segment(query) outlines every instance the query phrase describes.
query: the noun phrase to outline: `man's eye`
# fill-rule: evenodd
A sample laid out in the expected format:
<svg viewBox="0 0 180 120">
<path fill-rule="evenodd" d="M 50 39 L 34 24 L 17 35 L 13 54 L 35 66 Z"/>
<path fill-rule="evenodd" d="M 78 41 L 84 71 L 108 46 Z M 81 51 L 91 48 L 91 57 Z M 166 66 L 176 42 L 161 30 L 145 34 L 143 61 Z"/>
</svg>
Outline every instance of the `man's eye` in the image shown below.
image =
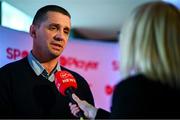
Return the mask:
<svg viewBox="0 0 180 120">
<path fill-rule="evenodd" d="M 69 34 L 69 31 L 64 31 L 64 33 Z"/>
<path fill-rule="evenodd" d="M 57 27 L 51 27 L 48 29 L 53 30 L 57 30 Z"/>
</svg>

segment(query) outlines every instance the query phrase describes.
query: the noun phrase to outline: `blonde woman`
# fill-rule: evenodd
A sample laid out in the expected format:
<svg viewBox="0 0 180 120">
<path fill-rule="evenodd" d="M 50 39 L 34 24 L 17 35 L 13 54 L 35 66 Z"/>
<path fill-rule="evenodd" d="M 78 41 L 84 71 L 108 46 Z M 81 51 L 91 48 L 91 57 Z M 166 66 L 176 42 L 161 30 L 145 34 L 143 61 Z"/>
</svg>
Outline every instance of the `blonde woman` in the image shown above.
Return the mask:
<svg viewBox="0 0 180 120">
<path fill-rule="evenodd" d="M 127 77 L 117 85 L 113 95 L 111 114 L 110 117 L 113 118 L 180 118 L 180 51 L 180 15 L 178 9 L 174 6 L 168 3 L 162 2 L 152 2 L 144 4 L 135 9 L 124 26 L 121 32 L 120 37 L 120 43 L 122 55 L 121 64 L 121 71 Z M 104 118 L 103 114 L 105 111 L 96 108 L 92 106 L 85 101 L 82 101 L 73 95 L 73 97 L 77 102 L 79 106 L 85 113 L 88 118 Z M 74 116 L 79 109 L 76 106 L 71 104 L 70 107 Z"/>
</svg>

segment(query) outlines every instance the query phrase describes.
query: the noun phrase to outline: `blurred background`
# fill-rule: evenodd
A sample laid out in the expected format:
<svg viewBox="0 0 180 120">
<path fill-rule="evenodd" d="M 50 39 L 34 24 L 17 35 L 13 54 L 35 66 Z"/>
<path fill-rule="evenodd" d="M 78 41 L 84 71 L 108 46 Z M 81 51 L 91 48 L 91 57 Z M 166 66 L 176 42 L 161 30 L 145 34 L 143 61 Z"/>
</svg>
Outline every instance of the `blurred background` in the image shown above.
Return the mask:
<svg viewBox="0 0 180 120">
<path fill-rule="evenodd" d="M 1 15 L 1 25 L 6 26 L 11 28 L 28 32 L 32 19 L 35 14 L 36 11 L 41 7 L 48 4 L 54 4 L 59 5 L 65 8 L 71 13 L 72 19 L 72 26 L 71 37 L 86 39 L 104 40 L 117 42 L 117 36 L 120 31 L 120 29 L 122 25 L 127 18 L 129 14 L 137 5 L 150 1 L 161 1 L 159 0 L 0 0 L 1 1 L 3 1 L 1 7 L 2 8 Z M 180 0 L 164 0 L 172 3 L 179 7 L 180 7 Z"/>
</svg>

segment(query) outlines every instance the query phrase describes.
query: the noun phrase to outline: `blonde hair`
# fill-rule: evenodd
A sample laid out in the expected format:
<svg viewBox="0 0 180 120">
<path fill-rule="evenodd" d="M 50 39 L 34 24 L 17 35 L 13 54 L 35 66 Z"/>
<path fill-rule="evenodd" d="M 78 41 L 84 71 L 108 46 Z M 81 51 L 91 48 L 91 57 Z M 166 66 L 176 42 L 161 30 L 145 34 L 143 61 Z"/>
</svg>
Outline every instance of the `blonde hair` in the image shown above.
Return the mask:
<svg viewBox="0 0 180 120">
<path fill-rule="evenodd" d="M 178 9 L 174 6 L 168 3 L 162 2 L 149 2 L 151 3 L 146 3 L 142 5 L 135 9 L 126 24 L 124 25 L 120 35 L 120 44 L 122 56 L 121 63 L 121 67 L 122 71 L 129 75 L 131 70 L 135 70 L 136 74 L 143 74 L 153 80 L 159 80 L 164 83 L 166 83 L 172 86 L 176 86 L 180 87 L 180 29 L 180 14 Z"/>
</svg>

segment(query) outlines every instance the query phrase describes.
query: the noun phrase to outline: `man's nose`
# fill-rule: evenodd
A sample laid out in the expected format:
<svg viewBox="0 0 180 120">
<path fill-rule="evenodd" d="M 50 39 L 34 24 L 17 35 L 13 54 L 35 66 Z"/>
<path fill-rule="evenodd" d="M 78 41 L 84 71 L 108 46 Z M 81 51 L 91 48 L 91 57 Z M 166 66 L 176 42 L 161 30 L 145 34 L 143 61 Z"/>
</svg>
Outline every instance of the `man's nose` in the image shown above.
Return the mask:
<svg viewBox="0 0 180 120">
<path fill-rule="evenodd" d="M 61 30 L 57 31 L 57 32 L 54 37 L 55 40 L 63 40 L 64 38 L 64 34 L 62 30 Z"/>
</svg>

